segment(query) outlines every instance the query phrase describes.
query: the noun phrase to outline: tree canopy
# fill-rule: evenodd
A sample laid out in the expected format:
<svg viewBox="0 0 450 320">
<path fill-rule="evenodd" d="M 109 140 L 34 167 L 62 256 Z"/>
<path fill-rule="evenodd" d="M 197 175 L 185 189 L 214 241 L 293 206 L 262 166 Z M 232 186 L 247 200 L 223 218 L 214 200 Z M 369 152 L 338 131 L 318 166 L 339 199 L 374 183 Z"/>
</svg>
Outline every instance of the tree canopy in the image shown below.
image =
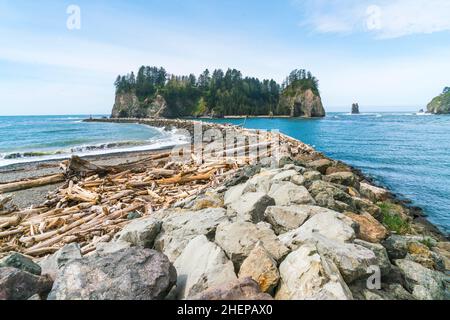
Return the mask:
<svg viewBox="0 0 450 320">
<path fill-rule="evenodd" d="M 164 68 L 141 66 L 136 77 L 133 72 L 123 76 L 118 76 L 115 85 L 117 94 L 123 93 L 134 92 L 142 103 L 147 99 L 152 99 L 157 95 L 162 95 L 167 102 L 172 114 L 179 116 L 201 115 L 214 113 L 216 115 L 247 115 L 252 116 L 272 114 L 276 115 L 280 112 L 277 108 L 281 93 L 296 86 L 305 89 L 310 89 L 319 96 L 318 80 L 308 71 L 303 69 L 293 71 L 281 85 L 272 79 L 259 80 L 253 77 L 244 77 L 241 72 L 235 69 L 228 69 L 225 73 L 222 69 L 217 69 L 211 72 L 207 69 L 197 77 L 193 74 L 180 76 L 168 74 Z"/>
</svg>

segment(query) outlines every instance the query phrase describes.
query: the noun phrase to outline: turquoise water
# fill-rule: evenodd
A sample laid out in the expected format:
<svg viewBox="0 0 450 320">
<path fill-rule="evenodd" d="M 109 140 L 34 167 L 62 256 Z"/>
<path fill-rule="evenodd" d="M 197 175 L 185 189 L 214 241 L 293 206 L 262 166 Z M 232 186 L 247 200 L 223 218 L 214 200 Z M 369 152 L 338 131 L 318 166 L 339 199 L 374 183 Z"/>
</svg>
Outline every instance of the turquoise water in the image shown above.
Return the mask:
<svg viewBox="0 0 450 320">
<path fill-rule="evenodd" d="M 330 113 L 325 119 L 247 119 L 244 127 L 256 129 L 278 129 L 282 132 L 313 146 L 328 156 L 345 162 L 361 170 L 380 184 L 386 186 L 394 192 L 408 199 L 412 200 L 414 205 L 423 208 L 431 221 L 447 234 L 450 230 L 450 116 L 418 115 L 414 113 L 389 113 L 354 115 L 342 113 Z M 216 121 L 243 125 L 244 120 L 239 119 L 213 120 Z"/>
<path fill-rule="evenodd" d="M 45 116 L 13 117 L 0 117 L 0 166 L 46 159 L 57 159 L 69 157 L 73 154 L 82 155 L 89 155 L 107 153 L 118 151 L 126 151 L 156 149 L 177 144 L 182 137 L 162 130 L 142 125 L 134 124 L 88 123 L 81 121 L 88 116 Z"/>
</svg>

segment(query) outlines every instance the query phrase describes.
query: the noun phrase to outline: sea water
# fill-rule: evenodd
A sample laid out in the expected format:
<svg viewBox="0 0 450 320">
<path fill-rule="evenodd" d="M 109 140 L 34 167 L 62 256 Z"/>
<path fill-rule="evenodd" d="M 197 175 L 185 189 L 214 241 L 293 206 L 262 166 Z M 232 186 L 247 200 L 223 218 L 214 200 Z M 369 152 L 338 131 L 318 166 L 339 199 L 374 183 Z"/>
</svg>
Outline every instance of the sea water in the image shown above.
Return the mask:
<svg viewBox="0 0 450 320">
<path fill-rule="evenodd" d="M 18 163 L 55 159 L 63 159 L 75 154 L 80 156 L 87 155 L 94 155 L 117 152 L 159 149 L 176 145 L 186 141 L 186 137 L 173 132 L 138 124 L 125 124 L 82 122 L 88 116 L 34 116 L 0 117 L 0 167 Z"/>
<path fill-rule="evenodd" d="M 231 123 L 255 129 L 277 129 L 314 147 L 319 151 L 334 159 L 343 161 L 361 170 L 378 183 L 387 187 L 395 193 L 407 199 L 412 200 L 414 205 L 423 208 L 431 221 L 447 234 L 450 230 L 450 116 L 442 115 L 420 115 L 412 113 L 372 113 L 357 115 L 353 115 L 346 113 L 329 113 L 324 119 L 271 119 L 261 118 L 212 120 L 216 122 Z"/>
</svg>

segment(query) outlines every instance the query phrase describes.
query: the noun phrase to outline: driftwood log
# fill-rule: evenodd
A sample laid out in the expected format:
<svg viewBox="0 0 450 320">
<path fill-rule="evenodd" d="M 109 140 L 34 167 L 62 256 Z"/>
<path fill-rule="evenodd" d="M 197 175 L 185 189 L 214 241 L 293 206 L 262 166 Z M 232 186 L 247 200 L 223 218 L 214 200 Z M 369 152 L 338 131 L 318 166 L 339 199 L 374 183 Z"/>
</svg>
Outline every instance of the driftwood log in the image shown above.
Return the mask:
<svg viewBox="0 0 450 320">
<path fill-rule="evenodd" d="M 256 136 L 257 143 L 242 144 L 238 143 L 219 153 L 211 153 L 207 145 L 201 148 L 202 155 L 191 146 L 191 153 L 187 160 L 178 162 L 170 158 L 171 153 L 165 152 L 153 155 L 141 160 L 116 166 L 100 166 L 83 159 L 75 157 L 60 164 L 64 173 L 27 181 L 21 181 L 0 185 L 0 192 L 10 192 L 58 182 L 65 182 L 59 189 L 49 195 L 47 201 L 39 206 L 24 210 L 17 210 L 0 214 L 0 257 L 11 251 L 17 251 L 33 257 L 40 257 L 53 253 L 66 244 L 76 242 L 80 244 L 83 254 L 94 251 L 98 243 L 108 241 L 128 223 L 129 215 L 147 216 L 161 209 L 169 208 L 190 200 L 209 189 L 219 187 L 229 178 L 235 175 L 242 167 L 273 154 L 271 143 L 272 139 L 271 133 L 255 131 L 242 130 L 244 135 L 252 136 L 252 142 Z M 292 138 L 278 134 L 282 149 L 289 155 L 313 152 L 311 148 Z M 249 150 L 260 149 L 262 153 L 254 156 Z M 6 204 L 10 199 L 2 199 L 0 205 Z"/>
<path fill-rule="evenodd" d="M 0 184 L 0 194 L 5 193 L 28 189 L 47 185 L 54 184 L 65 181 L 66 179 L 65 174 L 57 174 L 35 179 L 21 181 L 8 183 L 4 184 Z"/>
</svg>

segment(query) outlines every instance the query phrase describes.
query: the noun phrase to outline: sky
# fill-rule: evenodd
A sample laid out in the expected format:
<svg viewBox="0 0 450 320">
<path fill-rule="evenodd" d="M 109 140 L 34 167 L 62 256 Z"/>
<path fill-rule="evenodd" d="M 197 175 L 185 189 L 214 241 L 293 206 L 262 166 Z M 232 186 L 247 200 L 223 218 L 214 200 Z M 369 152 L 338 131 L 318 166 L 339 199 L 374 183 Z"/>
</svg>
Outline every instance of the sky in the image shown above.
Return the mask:
<svg viewBox="0 0 450 320">
<path fill-rule="evenodd" d="M 446 86 L 450 86 L 450 0 L 178 0 L 74 0 L 70 1 L 58 0 L 0 0 L 0 115 L 75 114 L 110 114 L 114 101 L 114 81 L 118 74 L 125 74 L 143 65 L 162 66 L 172 74 L 198 74 L 207 68 L 238 68 L 244 75 L 275 79 L 280 82 L 294 69 L 307 68 L 319 79 L 322 98 L 327 111 L 349 111 L 353 102 L 358 102 L 363 111 L 415 111 L 423 107 Z"/>
</svg>

